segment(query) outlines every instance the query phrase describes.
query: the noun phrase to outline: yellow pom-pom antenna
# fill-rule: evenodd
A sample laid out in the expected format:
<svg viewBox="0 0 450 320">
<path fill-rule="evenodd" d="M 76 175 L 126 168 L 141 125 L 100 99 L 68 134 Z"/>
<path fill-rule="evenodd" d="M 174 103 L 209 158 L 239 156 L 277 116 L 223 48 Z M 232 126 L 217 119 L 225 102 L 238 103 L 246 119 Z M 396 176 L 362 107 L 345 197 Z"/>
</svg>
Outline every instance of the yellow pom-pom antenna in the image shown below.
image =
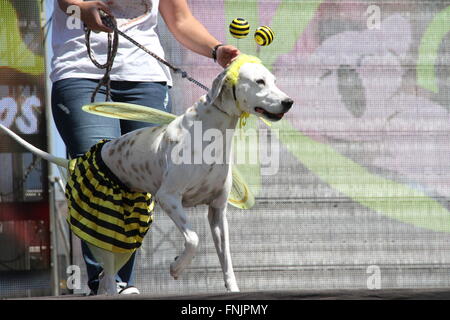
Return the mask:
<svg viewBox="0 0 450 320">
<path fill-rule="evenodd" d="M 235 18 L 231 23 L 229 27 L 229 30 L 232 36 L 239 39 L 244 38 L 249 34 L 250 30 L 250 26 L 247 20 L 246 20 L 242 18 Z"/>
<path fill-rule="evenodd" d="M 266 46 L 271 44 L 274 38 L 274 33 L 272 29 L 270 27 L 266 26 L 262 26 L 257 29 L 255 33 L 254 38 L 258 45 L 262 46 Z"/>
</svg>

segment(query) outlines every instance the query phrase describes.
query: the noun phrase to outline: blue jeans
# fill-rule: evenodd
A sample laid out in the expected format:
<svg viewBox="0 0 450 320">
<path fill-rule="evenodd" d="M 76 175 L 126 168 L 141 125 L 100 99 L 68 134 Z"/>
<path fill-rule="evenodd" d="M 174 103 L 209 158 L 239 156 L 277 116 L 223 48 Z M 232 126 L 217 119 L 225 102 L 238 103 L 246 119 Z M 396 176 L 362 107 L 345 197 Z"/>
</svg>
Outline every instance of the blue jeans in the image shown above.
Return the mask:
<svg viewBox="0 0 450 320">
<path fill-rule="evenodd" d="M 90 103 L 92 94 L 98 82 L 97 80 L 77 78 L 70 78 L 53 82 L 51 99 L 53 118 L 57 128 L 65 144 L 70 157 L 74 158 L 82 155 L 101 139 L 114 139 L 128 132 L 145 127 L 153 126 L 150 123 L 115 119 L 90 114 L 81 110 L 82 106 Z M 165 83 L 150 82 L 111 81 L 111 99 L 115 102 L 123 102 L 137 104 L 159 109 L 171 113 L 171 105 L 168 93 L 168 88 Z M 102 268 L 93 256 L 85 242 L 81 240 L 81 246 L 88 273 L 88 285 L 93 293 L 97 292 L 99 282 L 98 277 Z M 117 282 L 126 282 L 129 286 L 134 284 L 134 266 L 136 251 L 130 259 L 119 271 L 116 277 Z M 105 101 L 105 91 L 103 87 L 97 92 L 96 101 Z"/>
</svg>

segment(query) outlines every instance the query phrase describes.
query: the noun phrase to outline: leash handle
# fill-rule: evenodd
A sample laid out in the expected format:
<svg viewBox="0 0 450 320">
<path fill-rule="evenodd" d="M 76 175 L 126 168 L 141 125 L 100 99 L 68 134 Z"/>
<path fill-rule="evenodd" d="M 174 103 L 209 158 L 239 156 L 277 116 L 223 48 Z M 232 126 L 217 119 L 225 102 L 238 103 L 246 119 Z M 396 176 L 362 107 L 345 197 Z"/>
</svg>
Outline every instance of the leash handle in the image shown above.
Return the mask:
<svg viewBox="0 0 450 320">
<path fill-rule="evenodd" d="M 116 27 L 117 29 L 117 24 L 115 18 L 109 15 L 105 12 L 103 10 L 99 9 L 99 14 L 103 24 L 112 29 L 115 31 Z"/>
<path fill-rule="evenodd" d="M 106 101 L 109 101 L 111 97 L 110 82 L 110 74 L 113 64 L 118 48 L 118 43 L 119 41 L 117 32 L 114 32 L 111 36 L 111 33 L 108 33 L 108 38 L 107 59 L 104 64 L 99 63 L 96 59 L 90 45 L 90 40 L 91 30 L 84 25 L 85 33 L 85 42 L 87 49 L 88 55 L 90 59 L 97 68 L 102 69 L 106 69 L 104 75 L 98 83 L 91 96 L 91 103 L 95 101 L 96 95 L 102 86 L 105 86 L 106 89 L 105 96 Z M 109 16 L 103 11 L 99 9 L 99 13 L 103 23 L 109 27 L 113 29 L 113 27 L 117 29 L 115 19 Z"/>
</svg>

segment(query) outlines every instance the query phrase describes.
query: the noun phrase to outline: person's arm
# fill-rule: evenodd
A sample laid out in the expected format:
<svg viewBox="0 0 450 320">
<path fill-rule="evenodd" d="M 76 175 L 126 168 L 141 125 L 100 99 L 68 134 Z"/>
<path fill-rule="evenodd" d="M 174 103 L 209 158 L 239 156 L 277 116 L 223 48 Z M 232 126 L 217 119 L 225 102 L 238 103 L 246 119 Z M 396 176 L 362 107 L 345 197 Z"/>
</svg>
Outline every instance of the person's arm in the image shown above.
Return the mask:
<svg viewBox="0 0 450 320">
<path fill-rule="evenodd" d="M 72 0 L 58 0 L 58 4 L 60 8 L 64 13 L 69 14 L 73 12 L 72 10 L 68 9 L 71 6 L 76 6 L 80 8 L 80 18 L 86 25 L 90 29 L 94 31 L 99 31 L 112 32 L 112 30 L 103 24 L 100 17 L 99 12 L 100 9 L 106 13 L 112 15 L 109 9 L 108 5 L 101 1 L 94 1 Z"/>
<path fill-rule="evenodd" d="M 212 58 L 212 51 L 214 47 L 220 44 L 218 40 L 208 32 L 204 26 L 193 16 L 186 0 L 161 0 L 159 6 L 160 13 L 169 29 L 174 36 L 182 45 L 191 50 L 206 57 Z M 217 62 L 223 67 L 225 67 L 240 53 L 238 49 L 230 45 L 222 45 L 217 50 Z"/>
</svg>

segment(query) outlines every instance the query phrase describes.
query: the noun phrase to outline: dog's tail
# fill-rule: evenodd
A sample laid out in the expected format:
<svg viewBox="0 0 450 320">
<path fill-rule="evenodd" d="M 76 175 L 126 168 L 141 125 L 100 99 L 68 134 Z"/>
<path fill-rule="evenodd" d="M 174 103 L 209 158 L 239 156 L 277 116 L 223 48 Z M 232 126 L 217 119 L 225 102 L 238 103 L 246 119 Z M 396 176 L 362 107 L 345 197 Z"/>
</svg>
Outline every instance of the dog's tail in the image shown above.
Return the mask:
<svg viewBox="0 0 450 320">
<path fill-rule="evenodd" d="M 0 124 L 0 128 L 20 144 L 31 152 L 40 157 L 50 162 L 67 169 L 69 161 L 67 159 L 63 158 L 56 157 L 44 151 L 37 148 L 26 141 L 9 129 L 4 126 Z"/>
</svg>

